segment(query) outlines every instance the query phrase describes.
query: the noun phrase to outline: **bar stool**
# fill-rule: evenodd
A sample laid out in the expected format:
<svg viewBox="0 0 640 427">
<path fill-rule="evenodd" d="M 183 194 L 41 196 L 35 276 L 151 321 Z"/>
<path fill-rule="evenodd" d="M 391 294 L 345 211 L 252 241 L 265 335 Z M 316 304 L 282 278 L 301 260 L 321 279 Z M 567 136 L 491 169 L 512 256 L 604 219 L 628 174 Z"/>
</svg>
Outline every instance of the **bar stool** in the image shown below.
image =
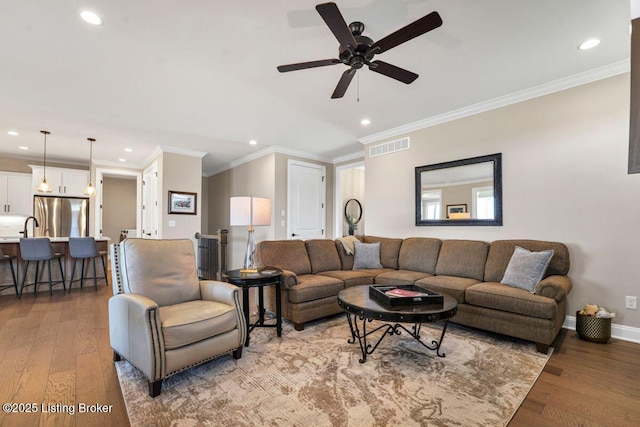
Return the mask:
<svg viewBox="0 0 640 427">
<path fill-rule="evenodd" d="M 94 281 L 95 290 L 97 291 L 97 281 L 100 279 L 105 279 L 106 284 L 108 287 L 108 281 L 105 261 L 106 251 L 99 251 L 93 237 L 69 237 L 69 250 L 71 258 L 73 258 L 73 263 L 70 281 L 69 284 L 69 292 L 71 292 L 73 282 L 80 281 L 80 286 L 82 289 L 85 279 L 93 279 Z M 92 259 L 93 265 L 93 276 L 87 277 L 85 275 L 85 260 Z M 76 264 L 78 259 L 82 259 L 82 268 L 80 278 L 75 280 L 74 279 Z M 97 276 L 96 265 L 96 256 L 101 258 L 104 276 Z"/>
<path fill-rule="evenodd" d="M 18 296 L 21 297 L 25 286 L 34 286 L 34 297 L 37 293 L 38 284 L 45 283 L 49 283 L 50 296 L 52 296 L 52 287 L 58 283 L 62 283 L 65 290 L 66 290 L 62 260 L 63 254 L 57 253 L 54 250 L 49 239 L 45 237 L 39 238 L 20 238 L 20 250 L 22 258 L 26 263 L 20 289 Z M 38 279 L 40 261 L 46 261 L 48 269 L 48 282 L 39 282 Z M 53 281 L 51 270 L 51 259 L 57 259 L 60 268 L 61 280 Z M 26 278 L 31 260 L 36 262 L 36 269 L 33 283 L 29 284 L 25 284 Z"/>
<path fill-rule="evenodd" d="M 3 262 L 8 262 L 10 266 L 13 281 L 13 285 L 0 285 L 0 291 L 7 289 L 13 286 L 17 295 L 19 294 L 17 284 L 16 276 L 15 271 L 13 265 L 13 259 L 14 259 L 18 258 L 14 255 L 4 255 L 0 249 L 0 263 Z"/>
</svg>

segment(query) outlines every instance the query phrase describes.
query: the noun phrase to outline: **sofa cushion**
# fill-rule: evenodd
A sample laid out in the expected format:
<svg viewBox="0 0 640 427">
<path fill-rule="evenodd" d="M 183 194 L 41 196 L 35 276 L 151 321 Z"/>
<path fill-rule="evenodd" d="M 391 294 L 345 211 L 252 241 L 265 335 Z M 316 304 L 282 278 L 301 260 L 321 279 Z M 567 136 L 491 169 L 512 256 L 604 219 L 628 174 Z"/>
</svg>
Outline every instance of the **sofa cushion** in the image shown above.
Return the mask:
<svg viewBox="0 0 640 427">
<path fill-rule="evenodd" d="M 432 275 L 435 273 L 439 253 L 442 242 L 440 239 L 415 237 L 409 238 L 403 240 L 399 253 L 398 269 L 405 270 L 428 273 Z"/>
<path fill-rule="evenodd" d="M 431 274 L 423 272 L 418 271 L 404 270 L 391 270 L 380 274 L 375 277 L 375 283 L 383 285 L 409 285 L 414 284 L 418 280 L 431 276 Z"/>
<path fill-rule="evenodd" d="M 514 251 L 516 245 L 531 251 L 540 251 L 552 249 L 554 252 L 544 277 L 555 275 L 565 276 L 569 273 L 570 263 L 569 252 L 567 246 L 561 243 L 555 242 L 532 240 L 499 240 L 491 243 L 486 263 L 484 281 L 489 282 L 499 282 L 504 276 L 508 264 Z"/>
<path fill-rule="evenodd" d="M 427 277 L 417 281 L 416 285 L 421 286 L 439 293 L 442 294 L 447 294 L 455 298 L 458 303 L 461 304 L 467 302 L 465 298 L 465 291 L 470 287 L 480 282 L 476 279 L 451 276 L 433 276 L 431 277 Z"/>
<path fill-rule="evenodd" d="M 374 278 L 375 277 L 366 270 L 334 270 L 330 271 L 324 271 L 317 274 L 332 277 L 338 279 L 344 282 L 345 286 L 346 287 L 362 285 L 369 285 L 373 283 Z"/>
<path fill-rule="evenodd" d="M 353 269 L 369 269 L 384 268 L 380 262 L 380 242 L 370 243 L 366 243 L 354 242 L 354 260 Z"/>
<path fill-rule="evenodd" d="M 341 263 L 334 240 L 322 239 L 313 239 L 305 241 L 311 267 L 311 271 L 313 274 L 325 271 L 341 269 Z"/>
<path fill-rule="evenodd" d="M 534 294 L 536 286 L 541 280 L 546 271 L 554 251 L 550 250 L 535 252 L 516 246 L 513 254 L 508 265 L 501 283 L 504 284 L 527 290 Z"/>
<path fill-rule="evenodd" d="M 187 239 L 173 240 L 129 238 L 120 243 L 120 252 L 119 257 L 122 282 L 126 292 L 140 294 L 150 298 L 160 307 L 201 299 L 193 242 Z"/>
<path fill-rule="evenodd" d="M 530 293 L 526 290 L 509 286 L 496 282 L 481 282 L 466 289 L 465 296 L 467 303 L 477 306 L 519 314 L 538 318 L 549 319 L 555 319 L 557 312 L 557 305 L 554 299 Z"/>
<path fill-rule="evenodd" d="M 159 312 L 165 348 L 169 350 L 182 347 L 232 330 L 237 327 L 237 314 L 234 307 L 226 304 L 214 301 L 196 300 L 173 305 L 160 307 Z"/>
<path fill-rule="evenodd" d="M 271 241 L 267 240 L 258 242 L 256 249 L 256 253 L 258 264 L 262 266 L 271 266 L 291 271 L 298 275 L 311 274 L 311 266 L 304 240 L 275 240 Z"/>
<path fill-rule="evenodd" d="M 308 274 L 298 276 L 298 284 L 290 288 L 288 293 L 289 301 L 294 304 L 318 299 L 327 297 L 336 296 L 340 290 L 344 289 L 344 282 L 338 279 L 329 276 Z"/>
<path fill-rule="evenodd" d="M 363 241 L 366 243 L 371 243 L 380 242 L 381 246 L 380 253 L 380 262 L 384 268 L 398 269 L 398 260 L 400 248 L 404 239 L 392 238 L 388 238 L 369 236 L 364 236 Z"/>
<path fill-rule="evenodd" d="M 436 275 L 442 275 L 472 278 L 482 281 L 484 277 L 484 271 L 489 245 L 487 242 L 470 240 L 444 240 L 440 249 L 436 270 Z"/>
</svg>

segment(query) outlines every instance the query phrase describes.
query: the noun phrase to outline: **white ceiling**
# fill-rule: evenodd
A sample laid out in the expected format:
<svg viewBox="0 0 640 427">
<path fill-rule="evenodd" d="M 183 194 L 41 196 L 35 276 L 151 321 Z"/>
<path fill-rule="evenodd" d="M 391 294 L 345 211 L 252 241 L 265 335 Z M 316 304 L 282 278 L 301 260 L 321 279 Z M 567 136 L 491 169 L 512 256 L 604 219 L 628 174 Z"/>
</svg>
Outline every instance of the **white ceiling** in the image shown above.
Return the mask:
<svg viewBox="0 0 640 427">
<path fill-rule="evenodd" d="M 629 59 L 629 0 L 346 0 L 337 2 L 347 23 L 358 20 L 365 24 L 365 34 L 375 41 L 436 9 L 445 23 L 440 28 L 375 57 L 421 75 L 412 85 L 406 85 L 366 69 L 359 70 L 344 98 L 333 100 L 329 98 L 345 68 L 344 64 L 287 73 L 276 72 L 277 65 L 337 57 L 338 42 L 313 8 L 319 1 L 156 0 L 152 2 L 123 0 L 0 0 L 0 156 L 42 158 L 42 129 L 49 130 L 48 159 L 88 165 L 89 148 L 85 138 L 95 137 L 94 159 L 104 165 L 141 166 L 158 146 L 205 152 L 202 171 L 209 175 L 229 164 L 273 145 L 330 160 L 364 150 L 359 140 L 370 135 L 624 61 Z M 93 27 L 79 18 L 80 7 L 100 13 L 105 25 Z M 590 51 L 579 51 L 576 46 L 589 37 L 599 37 L 603 43 Z M 366 116 L 372 123 L 365 127 L 359 121 Z M 259 141 L 255 147 L 247 143 L 252 139 Z M 18 136 L 7 135 L 10 130 L 19 132 Z"/>
</svg>

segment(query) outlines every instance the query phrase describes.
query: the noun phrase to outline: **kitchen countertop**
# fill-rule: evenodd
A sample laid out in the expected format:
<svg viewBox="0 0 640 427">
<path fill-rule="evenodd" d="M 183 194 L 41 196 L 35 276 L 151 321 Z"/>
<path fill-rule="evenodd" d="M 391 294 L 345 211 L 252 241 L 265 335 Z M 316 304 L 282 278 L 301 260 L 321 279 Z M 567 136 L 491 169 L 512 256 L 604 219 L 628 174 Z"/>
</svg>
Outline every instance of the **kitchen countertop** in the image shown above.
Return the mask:
<svg viewBox="0 0 640 427">
<path fill-rule="evenodd" d="M 0 237 L 0 244 L 3 243 L 19 243 L 20 241 L 20 237 Z M 49 239 L 52 243 L 61 242 L 68 242 L 69 238 L 67 237 L 54 237 Z M 98 237 L 94 239 L 97 241 L 109 241 L 112 239 L 108 237 Z M 34 237 L 29 237 L 32 238 Z"/>
</svg>

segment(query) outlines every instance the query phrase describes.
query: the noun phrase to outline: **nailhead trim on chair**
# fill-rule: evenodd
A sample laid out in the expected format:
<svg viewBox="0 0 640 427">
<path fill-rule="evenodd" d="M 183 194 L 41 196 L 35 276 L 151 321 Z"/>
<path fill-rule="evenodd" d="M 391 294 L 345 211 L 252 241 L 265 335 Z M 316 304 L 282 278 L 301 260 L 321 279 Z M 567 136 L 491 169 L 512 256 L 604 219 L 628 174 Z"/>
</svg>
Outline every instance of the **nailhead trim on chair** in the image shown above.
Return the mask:
<svg viewBox="0 0 640 427">
<path fill-rule="evenodd" d="M 164 368 L 162 365 L 163 359 L 160 353 L 160 340 L 159 333 L 157 328 L 156 315 L 156 308 L 148 311 L 148 319 L 147 319 L 151 333 L 153 353 L 153 358 L 154 360 L 152 376 L 154 381 L 165 378 L 163 377 Z"/>
<path fill-rule="evenodd" d="M 124 291 L 121 279 L 121 275 L 119 255 L 119 243 L 114 243 L 110 245 L 110 255 L 112 259 L 112 282 L 115 291 L 117 288 L 117 294 L 121 294 L 125 292 Z"/>
<path fill-rule="evenodd" d="M 240 346 L 243 346 L 246 340 L 246 333 L 247 327 L 239 297 L 240 294 L 239 291 L 234 293 L 234 298 L 237 309 L 236 311 L 237 317 L 237 322 L 240 333 Z"/>
</svg>

